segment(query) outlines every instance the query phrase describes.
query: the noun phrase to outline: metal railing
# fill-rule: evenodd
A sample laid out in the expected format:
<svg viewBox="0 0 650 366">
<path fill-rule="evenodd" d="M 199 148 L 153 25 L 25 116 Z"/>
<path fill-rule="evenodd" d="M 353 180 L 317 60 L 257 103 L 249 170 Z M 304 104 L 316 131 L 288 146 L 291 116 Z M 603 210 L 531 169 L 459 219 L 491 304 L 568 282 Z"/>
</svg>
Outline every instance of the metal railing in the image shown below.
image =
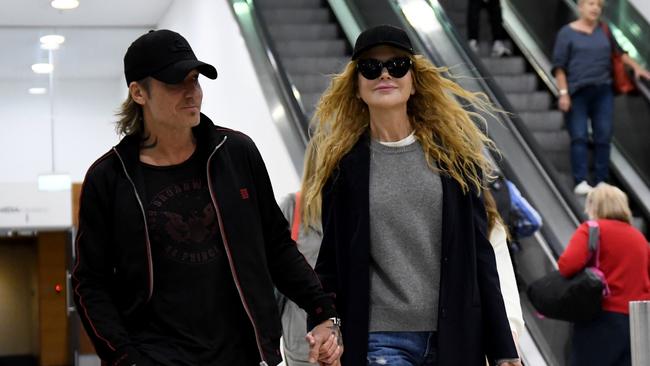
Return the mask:
<svg viewBox="0 0 650 366">
<path fill-rule="evenodd" d="M 632 360 L 632 366 L 650 366 L 650 301 L 634 301 L 629 303 L 630 315 L 630 333 Z"/>
</svg>

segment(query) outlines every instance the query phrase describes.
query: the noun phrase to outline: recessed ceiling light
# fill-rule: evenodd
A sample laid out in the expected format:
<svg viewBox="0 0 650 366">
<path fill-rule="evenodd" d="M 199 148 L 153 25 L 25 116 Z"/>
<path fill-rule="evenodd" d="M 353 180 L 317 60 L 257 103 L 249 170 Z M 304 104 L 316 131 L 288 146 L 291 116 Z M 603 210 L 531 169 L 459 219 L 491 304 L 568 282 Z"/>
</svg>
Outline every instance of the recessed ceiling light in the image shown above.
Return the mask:
<svg viewBox="0 0 650 366">
<path fill-rule="evenodd" d="M 55 67 L 51 64 L 47 63 L 36 63 L 38 64 L 33 64 L 31 67 L 33 71 L 34 72 L 38 74 L 48 74 L 52 72 L 54 68 Z"/>
<path fill-rule="evenodd" d="M 47 93 L 47 89 L 42 87 L 34 87 L 28 89 L 29 94 L 36 95 L 42 95 Z"/>
<path fill-rule="evenodd" d="M 52 34 L 51 35 L 47 35 L 40 38 L 41 46 L 42 49 L 51 50 L 55 50 L 59 48 L 59 46 L 65 42 L 65 37 L 60 35 Z"/>
<path fill-rule="evenodd" d="M 68 10 L 77 8 L 79 5 L 79 1 L 77 0 L 52 0 L 51 2 L 51 6 L 56 9 L 63 10 Z"/>
</svg>

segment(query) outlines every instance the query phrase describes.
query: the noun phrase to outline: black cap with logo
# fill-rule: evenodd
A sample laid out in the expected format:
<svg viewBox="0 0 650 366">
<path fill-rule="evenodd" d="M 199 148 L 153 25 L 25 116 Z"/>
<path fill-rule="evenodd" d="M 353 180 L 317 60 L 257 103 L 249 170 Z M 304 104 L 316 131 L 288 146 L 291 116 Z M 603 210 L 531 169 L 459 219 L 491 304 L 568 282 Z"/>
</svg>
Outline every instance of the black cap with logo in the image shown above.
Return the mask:
<svg viewBox="0 0 650 366">
<path fill-rule="evenodd" d="M 404 50 L 411 54 L 415 54 L 410 40 L 405 31 L 400 28 L 390 25 L 380 25 L 367 29 L 361 33 L 356 40 L 352 56 L 352 60 L 356 60 L 364 52 L 376 46 L 383 45 L 389 45 Z"/>
<path fill-rule="evenodd" d="M 210 79 L 217 79 L 217 70 L 211 65 L 198 60 L 186 39 L 179 34 L 169 30 L 153 30 L 135 40 L 128 49 L 124 57 L 124 69 L 127 85 L 134 81 L 140 80 L 149 76 L 168 84 L 175 84 L 181 82 L 191 70 L 195 69 Z"/>
</svg>

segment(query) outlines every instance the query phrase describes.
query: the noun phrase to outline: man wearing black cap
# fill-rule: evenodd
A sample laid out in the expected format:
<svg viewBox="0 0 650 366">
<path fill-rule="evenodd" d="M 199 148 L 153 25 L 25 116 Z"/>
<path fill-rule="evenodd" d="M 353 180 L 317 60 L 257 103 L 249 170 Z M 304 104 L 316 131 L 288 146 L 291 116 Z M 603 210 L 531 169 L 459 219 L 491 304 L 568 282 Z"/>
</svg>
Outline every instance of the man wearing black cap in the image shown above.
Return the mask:
<svg viewBox="0 0 650 366">
<path fill-rule="evenodd" d="M 273 291 L 274 285 L 308 312 L 319 325 L 310 333 L 311 358 L 323 365 L 337 363 L 342 351 L 338 329 L 339 321 L 330 296 L 324 293 L 317 278 L 291 239 L 287 223 L 276 203 L 265 166 L 253 142 L 245 134 L 216 126 L 201 112 L 202 92 L 198 79 L 200 73 L 213 80 L 218 74 L 213 66 L 198 60 L 186 40 L 180 34 L 167 30 L 150 31 L 132 43 L 123 59 L 129 94 L 122 107 L 118 129 L 126 137 L 90 167 L 82 188 L 76 262 L 73 272 L 74 297 L 84 326 L 102 360 L 111 365 L 274 365 L 280 362 L 279 341 L 281 329 Z"/>
</svg>

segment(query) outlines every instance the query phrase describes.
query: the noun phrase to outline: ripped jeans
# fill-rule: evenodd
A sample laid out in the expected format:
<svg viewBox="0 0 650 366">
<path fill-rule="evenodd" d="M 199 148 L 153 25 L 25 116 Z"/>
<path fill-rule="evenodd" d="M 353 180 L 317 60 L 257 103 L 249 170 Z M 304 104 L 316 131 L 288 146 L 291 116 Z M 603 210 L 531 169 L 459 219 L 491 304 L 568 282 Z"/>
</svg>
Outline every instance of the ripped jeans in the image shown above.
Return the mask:
<svg viewBox="0 0 650 366">
<path fill-rule="evenodd" d="M 437 332 L 370 332 L 368 340 L 367 366 L 435 366 L 437 363 Z"/>
</svg>

